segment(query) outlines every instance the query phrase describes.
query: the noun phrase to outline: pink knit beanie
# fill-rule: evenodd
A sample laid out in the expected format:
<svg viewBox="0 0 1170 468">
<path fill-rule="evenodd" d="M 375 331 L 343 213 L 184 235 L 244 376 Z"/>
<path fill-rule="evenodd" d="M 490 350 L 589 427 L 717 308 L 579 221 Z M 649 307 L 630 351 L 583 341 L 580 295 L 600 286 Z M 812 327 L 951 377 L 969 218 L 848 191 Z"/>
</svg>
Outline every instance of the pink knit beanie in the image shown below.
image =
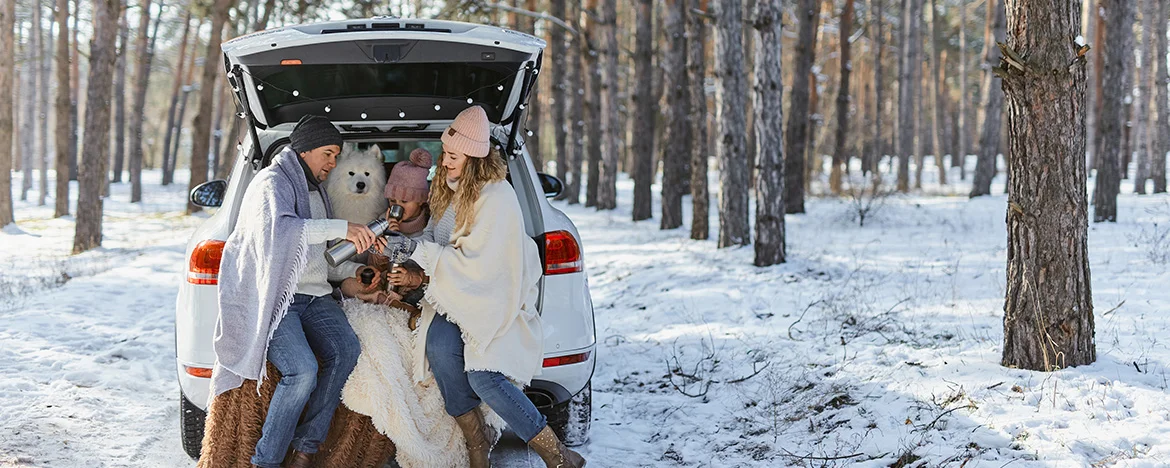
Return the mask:
<svg viewBox="0 0 1170 468">
<path fill-rule="evenodd" d="M 404 201 L 427 202 L 429 193 L 429 188 L 427 179 L 432 163 L 432 156 L 426 149 L 417 148 L 410 153 L 408 160 L 399 162 L 394 165 L 385 187 L 384 196 L 388 199 L 392 198 Z"/>
<path fill-rule="evenodd" d="M 482 158 L 488 156 L 490 147 L 489 123 L 486 113 L 481 106 L 472 106 L 459 113 L 447 130 L 442 134 L 441 141 L 449 151 L 466 154 L 471 157 Z"/>
</svg>

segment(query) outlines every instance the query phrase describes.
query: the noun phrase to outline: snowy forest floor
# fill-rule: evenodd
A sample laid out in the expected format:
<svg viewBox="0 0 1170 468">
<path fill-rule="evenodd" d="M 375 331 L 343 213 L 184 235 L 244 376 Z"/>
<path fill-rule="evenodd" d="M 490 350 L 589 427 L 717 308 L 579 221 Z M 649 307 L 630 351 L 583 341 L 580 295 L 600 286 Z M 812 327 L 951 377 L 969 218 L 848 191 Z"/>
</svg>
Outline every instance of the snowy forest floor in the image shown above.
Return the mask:
<svg viewBox="0 0 1170 468">
<path fill-rule="evenodd" d="M 689 241 L 690 202 L 684 199 L 685 228 L 661 232 L 656 189 L 653 221 L 630 222 L 632 181 L 619 179 L 619 209 L 610 213 L 556 202 L 580 227 L 596 314 L 599 361 L 593 381 L 593 440 L 581 449 L 593 466 L 888 466 L 899 461 L 908 466 L 1163 466 L 1170 463 L 1170 349 L 1162 339 L 1170 328 L 1170 195 L 1134 196 L 1124 182 L 1118 223 L 1089 225 L 1089 237 L 1098 362 L 1092 365 L 1045 374 L 999 367 L 1006 258 L 1002 175 L 990 196 L 968 201 L 966 181 L 950 190 L 928 185 L 926 195 L 892 196 L 859 227 L 849 199 L 810 198 L 805 215 L 787 216 L 788 263 L 768 268 L 751 267 L 753 248 L 715 249 L 716 241 Z M 17 228 L 0 232 L 0 466 L 193 466 L 180 449 L 173 343 L 174 298 L 186 264 L 182 248 L 202 216 L 183 216 L 185 181 L 159 189 L 157 172 L 147 172 L 144 204 L 127 204 L 128 186 L 116 183 L 106 204 L 103 248 L 71 257 L 73 219 L 51 219 L 52 208 L 16 202 Z M 717 197 L 712 197 L 711 236 L 717 238 Z"/>
</svg>

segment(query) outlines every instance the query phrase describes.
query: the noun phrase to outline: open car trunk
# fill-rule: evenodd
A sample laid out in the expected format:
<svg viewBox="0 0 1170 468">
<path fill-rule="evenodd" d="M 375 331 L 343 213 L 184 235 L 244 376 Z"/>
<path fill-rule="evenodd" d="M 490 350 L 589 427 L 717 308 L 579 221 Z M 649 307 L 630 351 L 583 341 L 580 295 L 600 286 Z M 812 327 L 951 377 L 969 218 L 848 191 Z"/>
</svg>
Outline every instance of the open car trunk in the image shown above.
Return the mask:
<svg viewBox="0 0 1170 468">
<path fill-rule="evenodd" d="M 225 66 L 242 112 L 250 116 L 254 128 L 263 129 L 297 121 L 305 114 L 325 115 L 343 130 L 352 131 L 439 130 L 469 105 L 482 105 L 492 123 L 506 125 L 518 118 L 539 68 L 544 41 L 529 35 L 495 27 L 446 21 L 376 18 L 284 27 L 252 34 L 224 42 Z"/>
</svg>

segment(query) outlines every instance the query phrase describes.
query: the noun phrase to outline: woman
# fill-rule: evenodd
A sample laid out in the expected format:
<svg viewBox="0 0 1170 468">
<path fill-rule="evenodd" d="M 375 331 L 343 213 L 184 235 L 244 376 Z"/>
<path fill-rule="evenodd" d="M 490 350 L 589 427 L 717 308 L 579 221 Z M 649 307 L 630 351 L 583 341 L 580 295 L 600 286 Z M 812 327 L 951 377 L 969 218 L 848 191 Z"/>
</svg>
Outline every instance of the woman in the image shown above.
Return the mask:
<svg viewBox="0 0 1170 468">
<path fill-rule="evenodd" d="M 427 283 L 418 337 L 416 345 L 424 349 L 416 354 L 416 380 L 428 362 L 443 396 L 447 413 L 454 417 L 464 435 L 472 468 L 489 467 L 489 447 L 481 414 L 473 410 L 483 401 L 551 467 L 581 467 L 585 459 L 562 444 L 541 415 L 516 384 L 528 385 L 541 368 L 543 331 L 535 304 L 542 270 L 536 245 L 524 231 L 520 207 L 513 189 L 505 180 L 506 164 L 500 153 L 491 151 L 488 119 L 483 109 L 475 105 L 461 112 L 442 136 L 443 153 L 430 194 L 432 218 L 421 240 L 399 239 L 385 249 L 397 264 L 408 258 L 421 265 L 423 273 L 397 268 L 389 274 L 392 283 L 412 287 Z"/>
</svg>

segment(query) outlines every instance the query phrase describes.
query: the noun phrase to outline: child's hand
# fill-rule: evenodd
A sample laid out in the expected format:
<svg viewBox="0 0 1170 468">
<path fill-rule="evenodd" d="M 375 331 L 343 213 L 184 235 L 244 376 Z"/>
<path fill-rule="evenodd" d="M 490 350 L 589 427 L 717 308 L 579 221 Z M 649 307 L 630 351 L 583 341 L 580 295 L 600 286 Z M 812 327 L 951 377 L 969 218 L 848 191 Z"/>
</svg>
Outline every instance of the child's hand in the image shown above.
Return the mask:
<svg viewBox="0 0 1170 468">
<path fill-rule="evenodd" d="M 404 286 L 408 289 L 415 289 L 422 285 L 424 281 L 424 277 L 423 272 L 405 268 L 400 265 L 391 270 L 388 275 L 388 281 L 395 286 Z"/>
</svg>

